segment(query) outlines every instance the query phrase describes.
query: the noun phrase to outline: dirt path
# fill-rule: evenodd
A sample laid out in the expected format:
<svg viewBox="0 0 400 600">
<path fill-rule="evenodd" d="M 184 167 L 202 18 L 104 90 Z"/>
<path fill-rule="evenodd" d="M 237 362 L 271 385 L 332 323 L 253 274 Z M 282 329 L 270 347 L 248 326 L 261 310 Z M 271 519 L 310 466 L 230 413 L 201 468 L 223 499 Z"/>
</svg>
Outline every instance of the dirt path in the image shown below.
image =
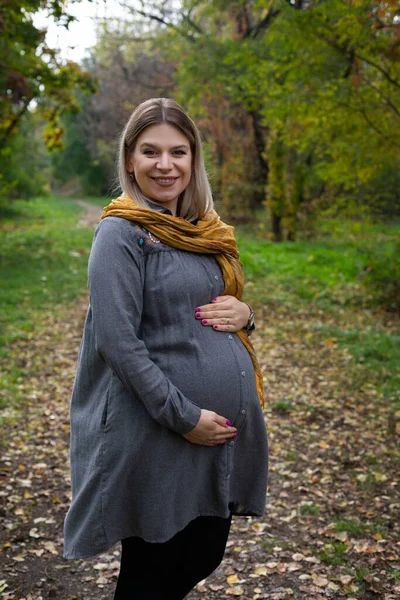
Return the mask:
<svg viewBox="0 0 400 600">
<path fill-rule="evenodd" d="M 400 597 L 399 497 L 396 476 L 400 465 L 395 435 L 387 433 L 387 409 L 371 387 L 352 389 L 347 374 L 348 355 L 336 348 L 332 341 L 315 338 L 308 327 L 309 314 L 290 315 L 277 312 L 266 314 L 264 324 L 259 316 L 256 344 L 264 372 L 269 402 L 266 412 L 271 448 L 271 469 L 268 507 L 263 519 L 235 518 L 224 562 L 215 573 L 187 597 L 191 600 L 221 600 L 236 596 L 243 599 L 310 600 L 338 599 L 393 600 Z M 10 360 L 19 360 L 26 373 L 24 419 L 8 426 L 1 473 L 1 519 L 3 523 L 0 595 L 4 600 L 111 600 L 118 571 L 120 552 L 118 546 L 94 560 L 67 561 L 62 558 L 62 522 L 71 497 L 68 464 L 68 404 L 87 304 L 85 298 L 57 316 L 46 319 L 34 340 L 22 342 L 10 349 Z M 100 209 L 83 203 L 87 208 L 84 224 L 94 226 L 100 218 Z"/>
<path fill-rule="evenodd" d="M 84 227 L 95 227 L 99 223 L 102 212 L 102 208 L 95 205 L 89 203 L 83 200 L 75 200 L 76 204 L 81 207 L 85 209 L 85 211 L 82 215 L 79 222 L 79 226 Z"/>
</svg>

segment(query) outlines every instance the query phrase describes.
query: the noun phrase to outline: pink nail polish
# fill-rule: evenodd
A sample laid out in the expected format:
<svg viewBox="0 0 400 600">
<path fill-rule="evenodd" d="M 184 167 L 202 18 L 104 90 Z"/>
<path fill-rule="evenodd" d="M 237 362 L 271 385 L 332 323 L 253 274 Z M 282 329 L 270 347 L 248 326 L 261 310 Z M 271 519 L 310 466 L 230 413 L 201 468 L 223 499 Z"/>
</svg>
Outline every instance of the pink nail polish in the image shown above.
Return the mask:
<svg viewBox="0 0 400 600">
<path fill-rule="evenodd" d="M 218 329 L 218 325 L 214 325 L 213 327 L 214 329 Z"/>
<path fill-rule="evenodd" d="M 216 298 L 212 298 L 211 301 L 211 302 L 215 302 L 216 300 Z"/>
<path fill-rule="evenodd" d="M 223 444 L 227 444 L 227 440 L 226 439 L 223 443 Z"/>
<path fill-rule="evenodd" d="M 198 312 L 201 310 L 200 307 L 196 307 L 195 311 Z"/>
<path fill-rule="evenodd" d="M 203 324 L 207 324 L 209 322 L 205 319 L 203 319 L 202 322 Z"/>
<path fill-rule="evenodd" d="M 231 422 L 228 420 L 226 420 L 226 425 L 231 426 Z"/>
<path fill-rule="evenodd" d="M 201 314 L 199 313 L 197 313 L 195 314 L 196 318 L 200 318 L 201 316 Z"/>
</svg>

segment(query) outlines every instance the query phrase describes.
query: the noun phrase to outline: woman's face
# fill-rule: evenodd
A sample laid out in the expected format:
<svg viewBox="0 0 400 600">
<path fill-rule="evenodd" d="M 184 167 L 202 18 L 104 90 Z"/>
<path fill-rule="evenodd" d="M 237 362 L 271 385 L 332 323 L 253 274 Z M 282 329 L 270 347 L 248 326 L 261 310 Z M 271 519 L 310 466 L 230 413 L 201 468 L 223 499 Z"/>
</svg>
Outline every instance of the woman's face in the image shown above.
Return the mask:
<svg viewBox="0 0 400 600">
<path fill-rule="evenodd" d="M 128 159 L 127 167 L 129 172 L 133 172 L 137 183 L 145 196 L 168 209 L 175 215 L 179 196 L 188 185 L 191 177 L 192 165 L 192 155 L 189 140 L 180 130 L 169 124 L 164 123 L 148 126 L 138 137 L 135 148 Z"/>
</svg>

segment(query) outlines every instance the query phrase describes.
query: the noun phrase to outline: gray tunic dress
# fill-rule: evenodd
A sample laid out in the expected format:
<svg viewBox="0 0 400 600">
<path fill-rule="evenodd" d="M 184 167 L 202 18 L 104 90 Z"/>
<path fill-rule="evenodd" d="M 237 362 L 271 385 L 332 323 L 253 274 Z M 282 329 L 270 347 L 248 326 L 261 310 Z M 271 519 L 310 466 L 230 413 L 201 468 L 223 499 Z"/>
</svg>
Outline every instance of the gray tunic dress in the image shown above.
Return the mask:
<svg viewBox="0 0 400 600">
<path fill-rule="evenodd" d="M 182 251 L 162 243 L 137 224 L 123 218 L 107 217 L 97 227 L 89 261 L 90 304 L 86 320 L 71 403 L 71 447 L 72 503 L 65 520 L 65 557 L 74 559 L 92 556 L 105 551 L 125 537 L 138 536 L 149 542 L 165 542 L 198 516 L 228 517 L 231 511 L 238 515 L 262 515 L 265 507 L 268 464 L 267 434 L 257 394 L 252 363 L 249 355 L 236 334 L 216 331 L 195 319 L 195 308 L 222 294 L 224 286 L 220 268 L 213 256 Z M 198 423 L 201 408 L 212 410 L 225 417 L 238 429 L 238 436 L 227 444 L 210 447 L 190 443 L 182 436 Z M 157 206 L 161 212 L 170 212 Z"/>
</svg>

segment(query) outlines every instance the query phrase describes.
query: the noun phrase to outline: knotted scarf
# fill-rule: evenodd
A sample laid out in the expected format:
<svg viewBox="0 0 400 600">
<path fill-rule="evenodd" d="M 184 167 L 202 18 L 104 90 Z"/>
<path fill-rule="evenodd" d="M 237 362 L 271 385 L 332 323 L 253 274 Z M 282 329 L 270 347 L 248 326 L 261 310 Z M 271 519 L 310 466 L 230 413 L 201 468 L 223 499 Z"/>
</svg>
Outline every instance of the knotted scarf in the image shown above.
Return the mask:
<svg viewBox="0 0 400 600">
<path fill-rule="evenodd" d="M 231 295 L 240 300 L 242 296 L 244 285 L 243 267 L 239 259 L 239 252 L 234 236 L 234 228 L 222 222 L 215 210 L 210 211 L 194 225 L 185 219 L 142 207 L 126 196 L 120 196 L 104 208 L 101 219 L 111 216 L 121 217 L 140 224 L 164 243 L 181 250 L 206 254 L 214 254 L 217 262 L 221 269 L 225 286 L 222 295 Z M 264 408 L 263 379 L 253 346 L 246 331 L 242 329 L 237 334 L 250 355 L 255 373 L 257 390 L 261 406 Z"/>
</svg>

